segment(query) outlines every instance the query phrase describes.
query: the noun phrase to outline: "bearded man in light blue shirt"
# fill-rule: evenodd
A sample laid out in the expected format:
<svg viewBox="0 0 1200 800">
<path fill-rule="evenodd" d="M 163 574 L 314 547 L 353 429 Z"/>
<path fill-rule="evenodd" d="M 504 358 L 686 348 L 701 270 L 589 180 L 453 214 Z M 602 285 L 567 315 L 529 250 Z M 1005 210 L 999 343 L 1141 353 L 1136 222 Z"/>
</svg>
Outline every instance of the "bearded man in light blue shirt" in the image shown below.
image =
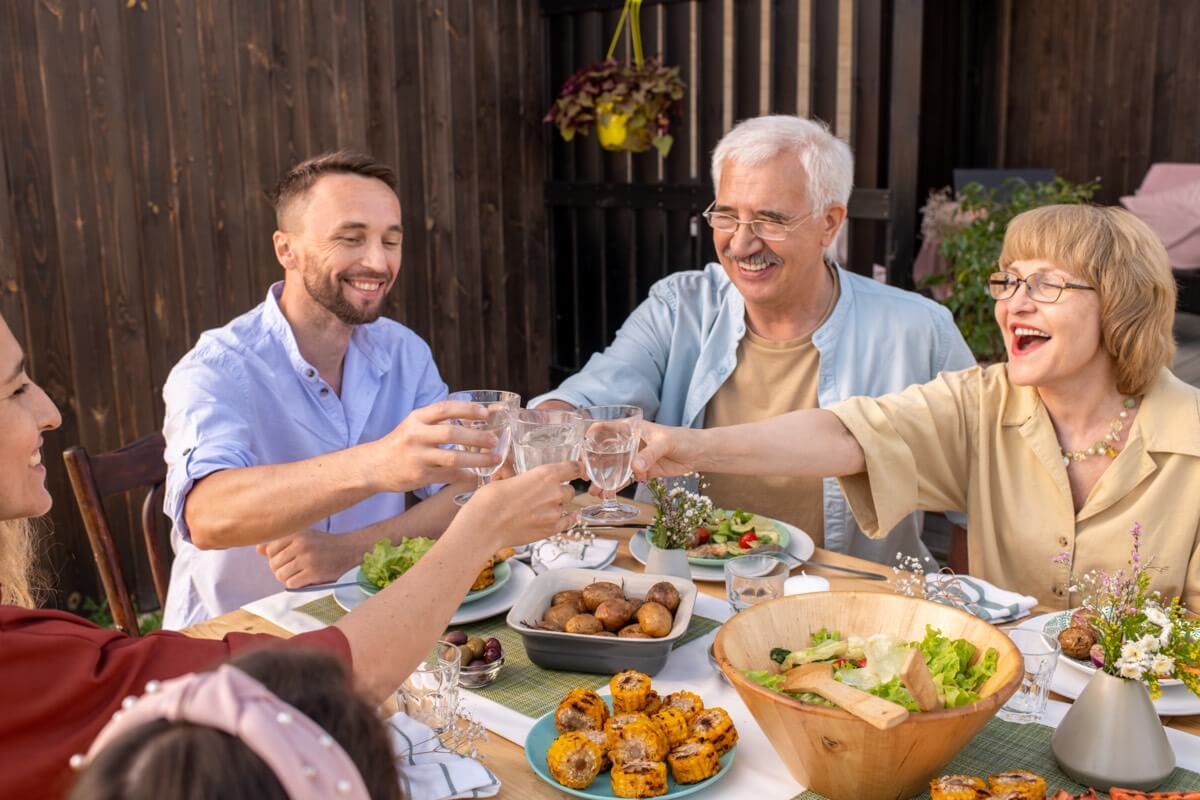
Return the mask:
<svg viewBox="0 0 1200 800">
<path fill-rule="evenodd" d="M 164 510 L 174 523 L 172 542 L 176 552 L 164 616 L 164 627 L 182 628 L 284 589 L 333 580 L 359 561 L 377 539 L 440 535 L 454 515 L 453 486 L 437 491 L 439 484 L 463 480 L 462 468 L 494 464 L 494 456 L 459 451 L 446 445 L 488 445 L 493 436 L 442 421 L 480 416 L 473 404 L 445 401 L 447 391 L 427 344 L 407 327 L 379 315 L 400 268 L 403 227 L 393 171 L 368 156 L 342 151 L 312 158 L 286 172 L 273 195 L 278 227 L 272 240 L 285 280 L 270 287 L 264 302 L 222 328 L 206 332 L 171 372 L 164 389 L 167 475 Z M 406 491 L 430 498 L 406 510 Z"/>
<path fill-rule="evenodd" d="M 881 395 L 931 380 L 941 371 L 967 368 L 975 362 L 946 308 L 923 297 L 845 271 L 834 263 L 835 243 L 844 222 L 852 187 L 853 157 L 849 148 L 820 123 L 793 116 L 768 116 L 747 120 L 734 127 L 714 149 L 712 171 L 716 199 L 707 212 L 719 261 L 699 271 L 676 272 L 655 284 L 644 302 L 625 321 L 612 344 L 552 392 L 533 399 L 529 406 L 566 407 L 628 403 L 642 407 L 647 418 L 668 425 L 694 427 L 750 421 L 815 404 L 821 408 L 855 395 Z M 906 519 L 884 539 L 870 539 L 860 531 L 834 479 L 804 489 L 803 510 L 797 509 L 798 488 L 784 480 L 764 493 L 761 486 L 741 486 L 767 508 L 754 508 L 735 489 L 717 502 L 767 514 L 773 504 L 807 515 L 824 529 L 816 538 L 826 548 L 884 563 L 894 563 L 898 554 L 926 558 L 920 513 Z M 796 382 L 812 390 L 812 398 L 786 397 L 781 409 L 775 386 L 761 385 L 762 402 L 756 404 L 753 385 L 736 387 L 735 374 L 756 351 L 767 361 L 783 349 L 800 351 L 815 347 L 795 363 L 814 365 L 810 380 Z M 731 386 L 740 390 L 735 402 L 728 403 Z"/>
</svg>

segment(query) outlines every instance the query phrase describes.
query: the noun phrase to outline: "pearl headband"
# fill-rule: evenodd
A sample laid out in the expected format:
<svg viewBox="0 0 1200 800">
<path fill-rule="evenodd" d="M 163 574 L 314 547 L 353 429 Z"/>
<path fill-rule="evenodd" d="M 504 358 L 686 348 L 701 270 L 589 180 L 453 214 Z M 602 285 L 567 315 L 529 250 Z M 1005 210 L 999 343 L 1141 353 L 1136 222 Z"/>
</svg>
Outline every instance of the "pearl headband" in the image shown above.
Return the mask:
<svg viewBox="0 0 1200 800">
<path fill-rule="evenodd" d="M 97 754 L 123 734 L 153 720 L 184 721 L 221 730 L 239 739 L 268 765 L 291 800 L 318 800 L 335 797 L 357 800 L 371 800 L 361 776 L 349 756 L 335 740 L 308 717 L 283 701 L 241 670 L 225 665 L 212 672 L 194 673 L 161 683 L 150 681 L 142 698 L 128 697 L 90 747 L 87 756 L 73 755 L 70 765 L 77 770 L 95 758 Z"/>
</svg>

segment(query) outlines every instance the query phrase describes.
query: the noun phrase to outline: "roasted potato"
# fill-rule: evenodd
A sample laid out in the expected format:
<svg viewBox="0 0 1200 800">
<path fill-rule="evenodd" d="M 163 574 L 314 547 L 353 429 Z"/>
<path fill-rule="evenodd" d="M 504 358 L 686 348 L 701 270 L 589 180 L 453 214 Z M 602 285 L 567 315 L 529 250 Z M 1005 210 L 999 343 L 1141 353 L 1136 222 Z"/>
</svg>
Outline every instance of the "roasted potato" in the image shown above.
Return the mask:
<svg viewBox="0 0 1200 800">
<path fill-rule="evenodd" d="M 607 582 L 596 582 L 589 585 L 582 590 L 582 597 L 585 609 L 589 612 L 594 612 L 604 600 L 624 597 L 622 587 L 616 584 Z"/>
<path fill-rule="evenodd" d="M 582 612 L 584 608 L 582 592 L 578 590 L 564 590 L 554 594 L 550 605 L 555 606 L 567 603 L 575 604 Z"/>
<path fill-rule="evenodd" d="M 633 623 L 622 628 L 617 635 L 621 638 L 640 638 L 647 639 L 652 638 L 641 630 L 639 623 Z"/>
<path fill-rule="evenodd" d="M 673 616 L 664 606 L 656 602 L 646 602 L 638 609 L 637 619 L 642 632 L 654 638 L 662 638 L 669 634 L 673 625 Z"/>
<path fill-rule="evenodd" d="M 595 615 L 607 631 L 616 632 L 626 625 L 633 616 L 633 609 L 631 604 L 624 599 L 610 598 L 601 603 L 595 610 Z"/>
<path fill-rule="evenodd" d="M 669 582 L 663 581 L 653 585 L 647 593 L 645 599 L 646 602 L 655 602 L 663 606 L 668 611 L 674 614 L 678 607 L 680 602 L 680 596 L 676 587 Z"/>
<path fill-rule="evenodd" d="M 556 624 L 561 628 L 574 616 L 582 612 L 580 609 L 572 604 L 565 603 L 563 604 L 555 605 L 548 609 L 543 616 L 542 620 Z"/>
<path fill-rule="evenodd" d="M 576 614 L 568 620 L 564 627 L 565 631 L 570 633 L 587 634 L 596 634 L 603 630 L 603 626 L 600 622 L 593 614 Z"/>
<path fill-rule="evenodd" d="M 592 635 L 599 637 L 615 637 L 618 635 L 612 631 L 602 630 Z"/>
</svg>

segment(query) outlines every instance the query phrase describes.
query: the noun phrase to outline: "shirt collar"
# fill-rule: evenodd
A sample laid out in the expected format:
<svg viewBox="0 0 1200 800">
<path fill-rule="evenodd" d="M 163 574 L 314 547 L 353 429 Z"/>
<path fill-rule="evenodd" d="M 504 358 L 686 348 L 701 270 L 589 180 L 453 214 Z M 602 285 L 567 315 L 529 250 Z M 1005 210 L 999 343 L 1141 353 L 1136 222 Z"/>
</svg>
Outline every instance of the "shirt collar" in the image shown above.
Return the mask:
<svg viewBox="0 0 1200 800">
<path fill-rule="evenodd" d="M 1138 428 L 1147 452 L 1164 452 L 1200 457 L 1200 391 L 1182 382 L 1164 367 L 1145 391 L 1137 418 Z M 1042 402 L 1032 386 L 1018 386 L 1010 384 L 1010 394 L 1004 409 L 1003 426 L 1021 426 L 1035 414 Z"/>
<path fill-rule="evenodd" d="M 293 367 L 301 374 L 305 374 L 312 366 L 301 354 L 292 327 L 279 306 L 279 300 L 285 282 L 279 281 L 270 286 L 266 294 L 264 318 L 266 328 L 282 344 Z M 386 348 L 380 340 L 380 335 L 376 329 L 381 321 L 355 326 L 350 338 L 350 346 L 355 348 L 366 357 L 376 372 L 381 375 L 387 372 L 391 362 Z"/>
</svg>

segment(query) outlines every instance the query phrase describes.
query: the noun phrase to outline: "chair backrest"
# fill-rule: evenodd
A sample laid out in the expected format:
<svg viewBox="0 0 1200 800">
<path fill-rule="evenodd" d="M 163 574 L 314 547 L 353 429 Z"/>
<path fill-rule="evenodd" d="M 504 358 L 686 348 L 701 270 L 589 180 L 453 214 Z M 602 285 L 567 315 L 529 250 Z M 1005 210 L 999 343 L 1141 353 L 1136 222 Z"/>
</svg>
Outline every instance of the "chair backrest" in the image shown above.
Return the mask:
<svg viewBox="0 0 1200 800">
<path fill-rule="evenodd" d="M 150 488 L 142 507 L 142 533 L 154 585 L 160 604 L 165 604 L 169 575 L 169 551 L 161 525 L 163 488 L 166 476 L 166 467 L 164 459 L 165 441 L 161 433 L 155 433 L 109 453 L 90 455 L 83 447 L 73 446 L 64 452 L 63 456 L 116 627 L 133 636 L 139 635 L 136 612 L 128 590 L 125 575 L 103 503 L 105 497 L 145 487 Z"/>
<path fill-rule="evenodd" d="M 982 185 L 986 188 L 996 189 L 998 198 L 1006 199 L 1009 191 L 1005 182 L 1010 179 L 1021 179 L 1031 187 L 1040 182 L 1051 182 L 1056 176 L 1055 170 L 1047 168 L 1023 168 L 1021 169 L 953 169 L 953 180 L 955 193 L 960 194 L 966 185 L 974 182 Z"/>
</svg>

